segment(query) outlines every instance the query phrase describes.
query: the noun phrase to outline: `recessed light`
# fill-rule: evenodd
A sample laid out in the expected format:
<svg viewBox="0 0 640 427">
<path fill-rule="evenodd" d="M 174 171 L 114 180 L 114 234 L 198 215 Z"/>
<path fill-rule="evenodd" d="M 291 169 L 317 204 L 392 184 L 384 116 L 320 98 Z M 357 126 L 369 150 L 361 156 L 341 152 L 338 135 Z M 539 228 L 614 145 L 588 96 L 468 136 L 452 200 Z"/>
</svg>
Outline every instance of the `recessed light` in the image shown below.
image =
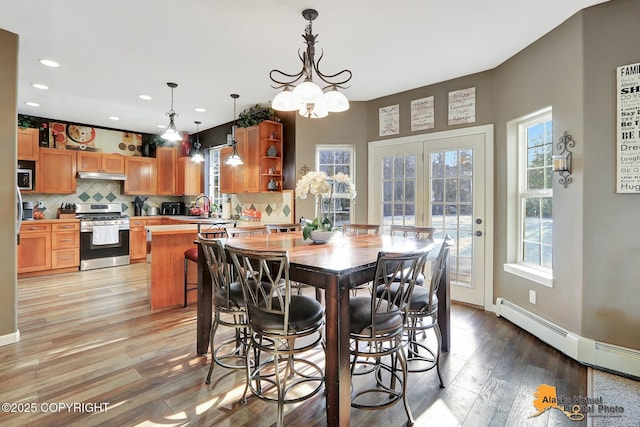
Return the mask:
<svg viewBox="0 0 640 427">
<path fill-rule="evenodd" d="M 35 83 L 31 86 L 38 89 L 47 90 L 49 89 L 49 87 L 43 84 L 37 83 Z"/>
<path fill-rule="evenodd" d="M 111 120 L 116 121 L 120 120 L 120 118 L 115 116 L 109 116 L 110 121 Z"/>
<path fill-rule="evenodd" d="M 165 125 L 160 124 L 156 126 L 161 129 L 167 128 L 166 127 L 166 125 Z"/>
<path fill-rule="evenodd" d="M 195 108 L 195 111 L 198 112 L 205 112 L 206 110 L 206 109 L 198 107 L 199 108 Z"/>
<path fill-rule="evenodd" d="M 35 102 L 25 102 L 26 105 L 34 107 L 38 107 L 41 105 Z"/>
<path fill-rule="evenodd" d="M 49 67 L 53 67 L 55 68 L 59 67 L 59 64 L 56 62 L 52 60 L 46 59 L 41 59 L 39 62 L 44 65 Z"/>
<path fill-rule="evenodd" d="M 151 100 L 152 98 L 151 96 L 142 94 L 138 96 L 140 97 L 139 98 L 143 100 Z"/>
</svg>

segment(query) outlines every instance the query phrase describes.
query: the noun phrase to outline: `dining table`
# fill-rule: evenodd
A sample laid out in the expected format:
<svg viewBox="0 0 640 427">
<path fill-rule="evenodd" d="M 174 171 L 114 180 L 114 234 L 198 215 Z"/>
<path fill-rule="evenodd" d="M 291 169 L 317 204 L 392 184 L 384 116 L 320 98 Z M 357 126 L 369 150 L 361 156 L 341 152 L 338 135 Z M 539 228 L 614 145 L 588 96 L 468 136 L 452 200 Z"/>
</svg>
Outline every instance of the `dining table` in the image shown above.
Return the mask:
<svg viewBox="0 0 640 427">
<path fill-rule="evenodd" d="M 353 288 L 373 280 L 379 251 L 404 252 L 425 248 L 430 250 L 428 259 L 435 259 L 443 240 L 417 239 L 374 234 L 346 236 L 339 235 L 322 245 L 303 239 L 302 232 L 289 232 L 237 237 L 225 239 L 225 244 L 244 249 L 255 250 L 286 250 L 289 258 L 289 280 L 324 289 L 325 323 L 325 389 L 327 420 L 327 426 L 348 426 L 350 418 L 350 378 L 349 299 Z M 212 317 L 212 285 L 202 249 L 199 244 L 197 316 L 197 354 L 206 354 L 208 350 Z M 449 261 L 447 258 L 438 291 L 438 318 L 442 337 L 441 352 L 448 352 L 450 345 L 450 314 Z"/>
</svg>

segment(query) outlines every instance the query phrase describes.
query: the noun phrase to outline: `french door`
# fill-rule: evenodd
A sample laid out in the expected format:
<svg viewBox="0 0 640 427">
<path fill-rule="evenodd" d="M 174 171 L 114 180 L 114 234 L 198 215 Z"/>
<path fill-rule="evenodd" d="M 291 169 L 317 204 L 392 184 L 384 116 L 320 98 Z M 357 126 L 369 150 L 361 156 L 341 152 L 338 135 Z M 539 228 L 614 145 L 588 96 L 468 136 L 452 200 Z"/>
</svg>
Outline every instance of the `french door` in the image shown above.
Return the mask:
<svg viewBox="0 0 640 427">
<path fill-rule="evenodd" d="M 369 144 L 369 222 L 381 224 L 382 233 L 388 233 L 392 224 L 431 226 L 436 227 L 435 238 L 444 238 L 447 234 L 455 240 L 455 245 L 451 248 L 450 265 L 451 299 L 481 306 L 490 306 L 492 298 L 492 247 L 492 241 L 487 233 L 491 229 L 492 173 L 492 163 L 487 152 L 492 155 L 493 134 L 491 126 L 478 127 L 398 139 L 373 142 Z"/>
</svg>

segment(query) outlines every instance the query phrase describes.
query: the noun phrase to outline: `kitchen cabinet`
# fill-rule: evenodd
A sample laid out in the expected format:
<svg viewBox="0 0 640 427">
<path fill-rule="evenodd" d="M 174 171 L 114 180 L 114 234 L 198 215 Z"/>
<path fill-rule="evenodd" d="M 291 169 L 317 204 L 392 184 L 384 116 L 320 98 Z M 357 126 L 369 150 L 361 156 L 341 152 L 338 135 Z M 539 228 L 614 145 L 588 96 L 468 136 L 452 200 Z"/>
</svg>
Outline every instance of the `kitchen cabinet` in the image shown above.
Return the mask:
<svg viewBox="0 0 640 427">
<path fill-rule="evenodd" d="M 77 171 L 92 172 L 119 173 L 125 173 L 125 157 L 120 154 L 107 154 L 92 152 L 79 151 L 77 154 Z"/>
<path fill-rule="evenodd" d="M 76 174 L 77 170 L 76 159 L 76 152 L 71 150 L 58 149 L 52 148 L 40 148 L 37 165 L 37 176 L 36 191 L 40 193 L 69 194 L 75 193 L 76 189 Z"/>
<path fill-rule="evenodd" d="M 221 166 L 220 171 L 220 191 L 225 194 L 238 193 L 249 193 L 266 192 L 271 190 L 269 182 L 274 181 L 276 190 L 282 190 L 282 157 L 283 153 L 282 136 L 282 124 L 270 121 L 263 121 L 259 125 L 248 128 L 240 128 L 236 130 L 237 151 L 245 164 L 234 166 L 225 165 L 224 161 L 231 154 L 232 148 L 228 147 L 223 148 L 220 153 Z"/>
<path fill-rule="evenodd" d="M 192 162 L 190 157 L 182 157 L 177 159 L 176 180 L 176 195 L 198 195 L 203 193 L 203 163 Z"/>
<path fill-rule="evenodd" d="M 282 124 L 271 121 L 265 121 L 260 124 L 259 129 L 259 139 L 260 191 L 282 191 L 283 185 L 282 181 L 283 159 L 283 143 Z"/>
<path fill-rule="evenodd" d="M 38 160 L 39 136 L 39 130 L 32 128 L 18 128 L 17 135 L 17 156 L 18 160 L 30 160 L 34 161 Z"/>
<path fill-rule="evenodd" d="M 124 189 L 124 194 L 131 195 L 155 195 L 157 191 L 157 181 L 156 177 L 157 173 L 156 163 L 156 159 L 152 158 L 135 156 L 125 156 L 125 174 L 128 176 L 123 185 Z"/>
<path fill-rule="evenodd" d="M 29 221 L 23 223 L 20 229 L 20 242 L 17 248 L 17 255 L 18 263 L 17 270 L 18 274 L 50 270 L 52 265 L 51 252 L 51 224 L 45 223 L 38 223 L 34 221 Z"/>
<path fill-rule="evenodd" d="M 148 219 L 144 218 L 132 218 L 130 221 L 130 240 L 129 244 L 130 252 L 130 262 L 141 262 L 146 261 L 148 251 L 147 238 L 145 228 L 145 226 L 152 225 L 161 225 L 163 219 L 159 218 Z"/>
<path fill-rule="evenodd" d="M 156 150 L 157 172 L 157 195 L 176 195 L 176 178 L 177 156 L 177 149 L 174 147 L 157 147 Z"/>
<path fill-rule="evenodd" d="M 51 267 L 53 270 L 63 268 L 79 268 L 80 263 L 79 250 L 80 227 L 79 222 L 74 222 L 70 223 L 56 223 L 52 224 L 51 249 Z"/>
<path fill-rule="evenodd" d="M 18 258 L 18 273 L 20 277 L 38 276 L 57 273 L 78 271 L 80 263 L 79 249 L 80 229 L 79 220 L 72 219 L 68 220 L 36 220 L 23 222 L 20 229 L 20 242 L 17 248 Z"/>
</svg>

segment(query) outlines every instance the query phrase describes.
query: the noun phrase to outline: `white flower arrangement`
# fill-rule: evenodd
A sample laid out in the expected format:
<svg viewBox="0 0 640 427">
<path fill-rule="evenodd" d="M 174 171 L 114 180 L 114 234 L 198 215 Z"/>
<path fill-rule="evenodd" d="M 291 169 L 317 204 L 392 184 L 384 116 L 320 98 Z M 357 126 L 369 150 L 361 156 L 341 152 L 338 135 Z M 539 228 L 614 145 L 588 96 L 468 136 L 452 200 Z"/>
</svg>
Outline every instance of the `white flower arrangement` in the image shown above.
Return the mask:
<svg viewBox="0 0 640 427">
<path fill-rule="evenodd" d="M 330 208 L 333 204 L 334 192 L 337 187 L 341 189 L 344 188 L 350 199 L 354 199 L 357 194 L 355 186 L 348 175 L 343 173 L 338 173 L 330 177 L 323 172 L 310 171 L 297 181 L 295 191 L 296 199 L 306 199 L 309 193 L 315 196 L 316 210 L 316 216 L 313 221 L 306 220 L 303 229 L 303 236 L 306 240 L 312 231 L 316 230 L 329 231 L 333 230 L 333 223 L 329 217 L 324 212 L 324 207 Z"/>
</svg>

